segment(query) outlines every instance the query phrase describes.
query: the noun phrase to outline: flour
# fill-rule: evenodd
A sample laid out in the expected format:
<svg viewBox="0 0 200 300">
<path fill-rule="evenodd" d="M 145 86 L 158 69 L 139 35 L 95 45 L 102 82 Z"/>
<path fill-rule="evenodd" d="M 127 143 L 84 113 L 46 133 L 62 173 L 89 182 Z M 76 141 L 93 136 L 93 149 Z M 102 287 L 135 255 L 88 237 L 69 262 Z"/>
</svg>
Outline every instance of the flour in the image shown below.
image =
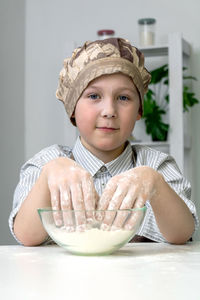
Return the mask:
<svg viewBox="0 0 200 300">
<path fill-rule="evenodd" d="M 95 228 L 89 229 L 82 232 L 77 231 L 73 232 L 69 232 L 64 228 L 57 228 L 51 224 L 46 225 L 45 227 L 49 234 L 55 242 L 62 246 L 67 245 L 67 249 L 72 252 L 80 253 L 85 254 L 93 254 L 110 253 L 114 251 L 120 247 L 118 245 L 123 246 L 133 235 L 133 231 L 127 230 L 121 230 L 123 229 L 116 230 L 106 231 Z"/>
</svg>

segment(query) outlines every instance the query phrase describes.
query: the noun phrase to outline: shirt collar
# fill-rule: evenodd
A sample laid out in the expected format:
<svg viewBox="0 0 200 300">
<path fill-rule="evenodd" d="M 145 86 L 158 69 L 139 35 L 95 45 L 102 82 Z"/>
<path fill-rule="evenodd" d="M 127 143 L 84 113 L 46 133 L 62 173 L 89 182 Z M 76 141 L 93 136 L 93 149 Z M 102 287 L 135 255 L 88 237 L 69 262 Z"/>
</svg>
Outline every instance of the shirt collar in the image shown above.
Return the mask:
<svg viewBox="0 0 200 300">
<path fill-rule="evenodd" d="M 122 154 L 112 161 L 107 163 L 106 164 L 95 156 L 83 146 L 79 137 L 78 137 L 74 146 L 72 150 L 72 153 L 76 162 L 78 163 L 85 169 L 93 176 L 97 173 L 102 166 L 105 166 L 108 170 L 112 177 L 113 176 L 114 176 L 129 169 L 134 166 L 133 165 L 133 155 L 132 148 L 129 142 L 128 141 L 127 146 L 125 149 Z"/>
</svg>

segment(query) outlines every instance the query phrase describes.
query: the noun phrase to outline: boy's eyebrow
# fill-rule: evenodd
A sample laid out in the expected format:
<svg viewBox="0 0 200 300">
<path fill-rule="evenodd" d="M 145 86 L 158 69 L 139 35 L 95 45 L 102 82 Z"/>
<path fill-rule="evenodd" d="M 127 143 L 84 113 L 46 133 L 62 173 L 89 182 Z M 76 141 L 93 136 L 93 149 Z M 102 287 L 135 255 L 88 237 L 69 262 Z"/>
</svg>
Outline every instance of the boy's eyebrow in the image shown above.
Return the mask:
<svg viewBox="0 0 200 300">
<path fill-rule="evenodd" d="M 137 90 L 133 85 L 133 88 L 129 87 L 122 87 L 124 86 L 117 88 L 115 89 L 119 91 L 121 90 L 125 91 L 126 90 L 134 93 L 138 91 Z M 97 89 L 99 89 L 100 91 L 101 87 L 95 85 L 91 85 L 87 87 L 86 90 L 91 88 L 92 90 L 92 88 Z"/>
<path fill-rule="evenodd" d="M 127 91 L 125 90 L 132 92 L 137 92 L 136 88 L 132 87 L 134 88 L 123 87 L 120 87 L 119 90 Z"/>
</svg>

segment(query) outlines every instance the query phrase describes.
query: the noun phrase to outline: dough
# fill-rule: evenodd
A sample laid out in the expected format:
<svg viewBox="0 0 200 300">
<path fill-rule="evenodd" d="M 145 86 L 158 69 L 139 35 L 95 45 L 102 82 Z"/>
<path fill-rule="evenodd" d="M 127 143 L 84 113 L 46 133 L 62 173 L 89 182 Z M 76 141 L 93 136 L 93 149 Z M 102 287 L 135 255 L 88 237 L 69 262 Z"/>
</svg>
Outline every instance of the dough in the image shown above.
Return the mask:
<svg viewBox="0 0 200 300">
<path fill-rule="evenodd" d="M 74 253 L 87 254 L 95 254 L 110 253 L 114 251 L 122 246 L 129 241 L 129 240 L 133 235 L 133 231 L 118 229 L 120 230 L 112 230 L 108 231 L 95 228 L 89 229 L 82 232 L 79 231 L 69 232 L 64 228 L 57 228 L 53 225 L 50 224 L 46 225 L 46 229 L 53 240 L 58 244 L 64 247 L 68 248 L 66 249 Z"/>
</svg>

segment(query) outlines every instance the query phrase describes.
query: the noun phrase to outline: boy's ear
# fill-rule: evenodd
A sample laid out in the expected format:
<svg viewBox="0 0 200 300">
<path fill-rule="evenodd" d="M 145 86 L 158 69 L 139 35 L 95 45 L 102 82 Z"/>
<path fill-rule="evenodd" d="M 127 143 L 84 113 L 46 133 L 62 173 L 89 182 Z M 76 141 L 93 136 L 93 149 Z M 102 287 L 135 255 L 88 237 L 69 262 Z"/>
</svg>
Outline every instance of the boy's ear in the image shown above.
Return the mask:
<svg viewBox="0 0 200 300">
<path fill-rule="evenodd" d="M 142 114 L 138 113 L 137 118 L 136 120 L 140 120 L 141 119 L 141 115 Z"/>
</svg>

